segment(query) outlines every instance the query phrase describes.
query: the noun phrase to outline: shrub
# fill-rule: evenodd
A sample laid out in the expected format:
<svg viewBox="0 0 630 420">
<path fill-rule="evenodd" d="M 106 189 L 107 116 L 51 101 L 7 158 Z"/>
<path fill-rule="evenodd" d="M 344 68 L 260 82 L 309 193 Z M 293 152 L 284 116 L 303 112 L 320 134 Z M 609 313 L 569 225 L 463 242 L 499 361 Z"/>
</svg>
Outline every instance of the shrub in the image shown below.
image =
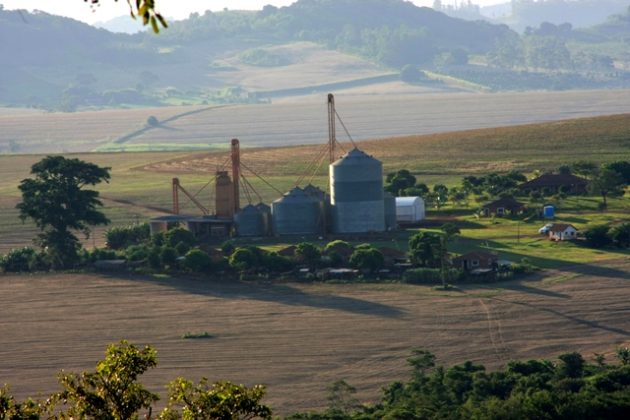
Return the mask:
<svg viewBox="0 0 630 420">
<path fill-rule="evenodd" d="M 165 233 L 164 237 L 166 244 L 172 247 L 176 247 L 180 242 L 186 244 L 191 248 L 197 244 L 197 242 L 193 234 L 189 231 L 183 228 L 178 227 L 170 230 Z"/>
<path fill-rule="evenodd" d="M 414 268 L 406 271 L 403 275 L 403 280 L 405 283 L 416 284 L 442 284 L 441 270 L 436 268 Z M 460 269 L 451 268 L 446 270 L 445 271 L 446 282 L 457 282 L 463 280 L 466 274 Z"/>
<path fill-rule="evenodd" d="M 163 266 L 167 266 L 171 268 L 175 268 L 177 261 L 177 254 L 176 250 L 172 247 L 165 246 L 160 252 L 160 258 Z"/>
<path fill-rule="evenodd" d="M 162 266 L 162 260 L 160 254 L 161 250 L 157 247 L 153 247 L 149 252 L 147 257 L 147 261 L 150 267 L 154 269 L 160 269 Z"/>
<path fill-rule="evenodd" d="M 29 266 L 31 259 L 36 256 L 36 251 L 30 247 L 22 247 L 24 248 L 14 249 L 7 254 L 0 258 L 0 267 L 6 272 L 26 272 L 30 271 L 30 266 Z"/>
<path fill-rule="evenodd" d="M 89 262 L 93 262 L 105 260 L 112 260 L 117 259 L 118 256 L 116 252 L 112 250 L 96 248 L 86 254 Z"/>
<path fill-rule="evenodd" d="M 250 248 L 236 248 L 229 258 L 229 265 L 234 269 L 240 272 L 251 270 L 258 266 L 258 255 Z"/>
<path fill-rule="evenodd" d="M 188 244 L 182 241 L 183 242 L 179 242 L 175 247 L 175 249 L 179 256 L 184 256 L 190 251 L 192 247 Z"/>
<path fill-rule="evenodd" d="M 146 241 L 150 238 L 150 229 L 149 224 L 146 223 L 123 227 L 116 227 L 109 229 L 106 233 L 106 241 L 109 248 L 116 250 L 126 248 L 132 245 L 138 245 Z"/>
<path fill-rule="evenodd" d="M 335 240 L 328 243 L 324 248 L 324 253 L 328 255 L 333 252 L 340 254 L 343 253 L 351 254 L 352 250 L 352 246 L 348 242 L 341 240 Z"/>
<path fill-rule="evenodd" d="M 377 271 L 383 267 L 384 263 L 384 258 L 382 254 L 379 250 L 372 247 L 367 248 L 357 248 L 353 253 L 350 258 L 349 262 L 353 267 L 373 273 Z"/>
<path fill-rule="evenodd" d="M 184 265 L 191 271 L 199 273 L 208 271 L 211 267 L 212 263 L 211 257 L 206 253 L 199 249 L 192 249 L 186 253 L 185 258 Z"/>
<path fill-rule="evenodd" d="M 263 267 L 267 270 L 271 272 L 278 273 L 290 271 L 293 267 L 293 262 L 288 258 L 282 256 L 274 252 L 263 255 L 261 263 Z"/>
<path fill-rule="evenodd" d="M 630 222 L 626 222 L 619 225 L 612 227 L 609 232 L 609 236 L 611 240 L 614 245 L 620 248 L 630 248 Z"/>
<path fill-rule="evenodd" d="M 311 243 L 307 242 L 302 242 L 297 245 L 295 251 L 296 258 L 299 263 L 302 263 L 312 267 L 318 264 L 321 258 L 321 252 L 318 247 Z"/>
<path fill-rule="evenodd" d="M 598 225 L 588 229 L 584 232 L 584 236 L 588 245 L 594 248 L 602 248 L 607 246 L 611 244 L 612 240 L 609 235 L 609 231 L 610 229 L 608 225 Z"/>
<path fill-rule="evenodd" d="M 229 240 L 224 242 L 223 242 L 220 247 L 221 250 L 224 256 L 229 256 L 233 253 L 236 248 L 233 241 Z"/>
<path fill-rule="evenodd" d="M 147 259 L 149 254 L 149 250 L 146 246 L 140 245 L 132 245 L 125 250 L 125 254 L 128 261 L 141 261 Z"/>
</svg>

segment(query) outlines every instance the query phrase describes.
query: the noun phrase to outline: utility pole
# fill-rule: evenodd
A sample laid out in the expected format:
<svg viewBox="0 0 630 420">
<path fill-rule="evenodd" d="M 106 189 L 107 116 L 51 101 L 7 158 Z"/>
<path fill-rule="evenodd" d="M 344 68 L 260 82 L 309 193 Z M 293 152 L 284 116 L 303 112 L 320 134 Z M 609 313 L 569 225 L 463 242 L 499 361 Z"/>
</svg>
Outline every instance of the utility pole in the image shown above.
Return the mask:
<svg viewBox="0 0 630 420">
<path fill-rule="evenodd" d="M 336 114 L 334 98 L 334 94 L 328 94 L 328 115 L 329 137 L 329 163 L 333 163 L 336 159 L 335 157 L 336 135 Z"/>
<path fill-rule="evenodd" d="M 239 189 L 240 179 L 240 143 L 238 139 L 232 139 L 231 144 L 232 173 L 233 189 L 234 214 L 238 213 L 240 209 L 240 193 Z"/>
</svg>

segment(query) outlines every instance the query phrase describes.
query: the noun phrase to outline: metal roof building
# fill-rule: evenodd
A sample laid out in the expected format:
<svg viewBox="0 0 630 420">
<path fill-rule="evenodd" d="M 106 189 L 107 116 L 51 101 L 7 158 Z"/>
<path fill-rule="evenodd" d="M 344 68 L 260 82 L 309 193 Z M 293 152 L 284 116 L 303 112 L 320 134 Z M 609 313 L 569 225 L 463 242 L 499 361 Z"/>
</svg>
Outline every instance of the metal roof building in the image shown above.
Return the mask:
<svg viewBox="0 0 630 420">
<path fill-rule="evenodd" d="M 396 197 L 396 218 L 398 222 L 405 223 L 414 223 L 422 220 L 426 218 L 424 201 L 421 197 L 416 196 L 412 197 Z"/>
</svg>

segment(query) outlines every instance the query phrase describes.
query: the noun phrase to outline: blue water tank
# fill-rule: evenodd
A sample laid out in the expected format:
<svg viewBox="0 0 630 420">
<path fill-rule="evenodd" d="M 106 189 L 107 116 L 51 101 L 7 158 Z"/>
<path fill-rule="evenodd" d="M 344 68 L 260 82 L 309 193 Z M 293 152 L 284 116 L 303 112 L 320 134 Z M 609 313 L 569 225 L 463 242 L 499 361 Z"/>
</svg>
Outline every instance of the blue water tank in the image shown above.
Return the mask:
<svg viewBox="0 0 630 420">
<path fill-rule="evenodd" d="M 543 215 L 545 219 L 551 219 L 555 218 L 555 206 L 551 205 L 548 205 L 543 207 Z"/>
</svg>

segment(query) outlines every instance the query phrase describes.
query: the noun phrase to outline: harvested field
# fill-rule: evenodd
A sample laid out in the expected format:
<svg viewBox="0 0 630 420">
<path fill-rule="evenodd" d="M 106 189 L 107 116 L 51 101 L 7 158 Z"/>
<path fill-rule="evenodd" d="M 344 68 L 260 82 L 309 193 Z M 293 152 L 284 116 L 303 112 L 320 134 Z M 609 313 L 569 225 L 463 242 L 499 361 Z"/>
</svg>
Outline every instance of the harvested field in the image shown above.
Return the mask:
<svg viewBox="0 0 630 420">
<path fill-rule="evenodd" d="M 248 384 L 263 383 L 268 386 L 268 400 L 279 414 L 325 406 L 326 385 L 343 378 L 358 389 L 361 401 L 373 401 L 385 383 L 406 378 L 408 371 L 404 361 L 413 346 L 432 350 L 441 362 L 449 364 L 472 360 L 497 368 L 511 359 L 552 358 L 563 352 L 578 351 L 588 356 L 596 352 L 610 355 L 617 346 L 630 344 L 630 321 L 627 297 L 630 293 L 630 259 L 623 258 L 603 266 L 581 265 L 547 273 L 544 278 L 498 284 L 496 288 L 467 287 L 459 292 L 436 292 L 425 287 L 393 284 L 332 285 L 328 284 L 267 284 L 233 283 L 218 280 L 121 278 L 84 274 L 62 274 L 42 276 L 0 276 L 0 382 L 9 382 L 18 397 L 55 391 L 55 373 L 62 368 L 75 371 L 92 369 L 107 344 L 125 338 L 137 344 L 152 344 L 158 349 L 159 367 L 143 379 L 151 389 L 159 392 L 167 381 L 179 375 L 195 379 L 203 375 L 213 380 L 224 378 Z M 200 340 L 181 339 L 186 332 L 211 334 L 215 338 Z"/>
<path fill-rule="evenodd" d="M 143 150 L 190 150 L 194 147 L 210 148 L 223 145 L 232 138 L 239 137 L 247 147 L 284 146 L 323 143 L 327 137 L 327 112 L 325 95 L 315 95 L 264 105 L 238 105 L 222 107 L 179 107 L 133 110 L 111 110 L 82 112 L 69 114 L 51 113 L 20 116 L 12 112 L 6 115 L 0 113 L 0 150 L 30 153 Z M 390 95 L 366 95 L 355 92 L 337 95 L 337 109 L 355 140 L 361 140 L 420 134 L 440 133 L 478 128 L 514 125 L 630 112 L 630 97 L 627 90 L 598 90 L 596 91 L 480 93 L 421 93 Z M 147 118 L 152 115 L 166 123 L 145 130 Z M 340 140 L 348 139 L 342 133 L 342 127 L 338 127 Z"/>
</svg>

